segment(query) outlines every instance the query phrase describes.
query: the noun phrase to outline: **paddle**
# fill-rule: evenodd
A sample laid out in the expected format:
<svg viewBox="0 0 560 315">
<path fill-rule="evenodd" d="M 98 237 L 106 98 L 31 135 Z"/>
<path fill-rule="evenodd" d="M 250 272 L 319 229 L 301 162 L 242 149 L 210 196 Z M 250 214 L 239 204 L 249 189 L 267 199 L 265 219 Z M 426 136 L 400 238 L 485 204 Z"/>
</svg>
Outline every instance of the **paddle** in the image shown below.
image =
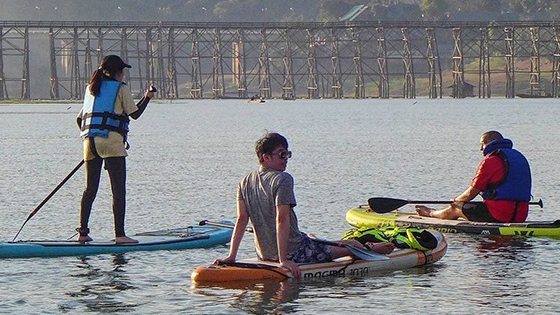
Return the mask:
<svg viewBox="0 0 560 315">
<path fill-rule="evenodd" d="M 383 197 L 376 197 L 368 199 L 368 204 L 370 208 L 375 212 L 380 213 L 385 213 L 390 212 L 408 204 L 450 204 L 454 201 L 416 201 L 400 199 L 389 198 Z M 538 202 L 529 202 L 530 205 L 539 205 L 541 209 L 543 206 L 543 202 L 540 198 Z"/>
<path fill-rule="evenodd" d="M 389 260 L 390 258 L 382 254 L 377 253 L 366 250 L 346 243 L 319 239 L 314 239 L 314 241 L 328 245 L 333 246 L 340 247 L 344 247 L 348 249 L 352 254 L 354 256 L 360 259 L 365 260 L 371 261 L 384 260 Z"/>
<path fill-rule="evenodd" d="M 224 223 L 211 221 L 207 220 L 204 220 L 199 222 L 199 226 L 202 226 L 207 225 L 220 227 L 229 228 L 233 229 L 235 226 L 231 224 Z M 247 227 L 249 228 L 246 228 L 246 231 L 250 233 L 253 233 L 253 229 L 251 227 Z"/>
<path fill-rule="evenodd" d="M 318 239 L 314 239 L 314 241 L 332 246 L 341 247 L 345 247 L 351 252 L 353 256 L 363 260 L 373 261 L 380 260 L 386 260 L 391 259 L 383 254 L 376 253 L 342 242 L 338 242 L 326 240 Z M 199 222 L 199 225 L 209 225 L 228 228 L 234 228 L 233 225 L 216 222 L 205 220 Z M 253 233 L 253 229 L 249 227 L 245 230 L 248 232 Z"/>
<path fill-rule="evenodd" d="M 67 181 L 75 174 L 84 163 L 84 160 L 81 160 L 75 168 L 64 178 L 48 196 L 31 212 L 14 237 L 12 241 L 13 243 L 17 237 L 22 230 L 25 225 L 42 207 Z"/>
</svg>

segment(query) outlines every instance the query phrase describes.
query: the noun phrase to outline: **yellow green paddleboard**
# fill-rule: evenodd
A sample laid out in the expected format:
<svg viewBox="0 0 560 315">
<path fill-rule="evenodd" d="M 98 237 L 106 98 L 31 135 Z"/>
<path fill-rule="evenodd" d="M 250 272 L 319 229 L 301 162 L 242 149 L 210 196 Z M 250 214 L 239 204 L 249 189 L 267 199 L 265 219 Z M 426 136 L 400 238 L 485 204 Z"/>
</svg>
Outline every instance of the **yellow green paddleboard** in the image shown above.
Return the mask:
<svg viewBox="0 0 560 315">
<path fill-rule="evenodd" d="M 560 238 L 560 220 L 552 221 L 527 221 L 523 223 L 499 223 L 477 222 L 462 220 L 447 220 L 420 216 L 415 213 L 402 213 L 398 212 L 380 213 L 373 212 L 366 204 L 349 210 L 346 215 L 346 221 L 351 225 L 355 227 L 380 227 L 387 226 L 414 227 L 432 229 L 445 233 L 465 233 L 483 235 L 500 235 L 523 236 L 539 236 Z"/>
</svg>

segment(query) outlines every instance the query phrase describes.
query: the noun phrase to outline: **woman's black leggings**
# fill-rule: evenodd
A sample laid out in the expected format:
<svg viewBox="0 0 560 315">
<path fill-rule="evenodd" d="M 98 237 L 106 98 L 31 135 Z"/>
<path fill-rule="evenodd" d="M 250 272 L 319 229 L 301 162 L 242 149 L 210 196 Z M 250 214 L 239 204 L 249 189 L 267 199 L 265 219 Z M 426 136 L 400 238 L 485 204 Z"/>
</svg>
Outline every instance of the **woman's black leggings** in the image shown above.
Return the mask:
<svg viewBox="0 0 560 315">
<path fill-rule="evenodd" d="M 86 174 L 86 187 L 82 195 L 80 217 L 81 230 L 87 231 L 89 219 L 93 203 L 95 199 L 99 186 L 102 164 L 104 163 L 110 179 L 113 201 L 112 206 L 113 210 L 115 237 L 125 236 L 124 225 L 126 202 L 126 166 L 125 157 L 113 157 L 104 159 L 97 157 L 85 162 Z"/>
</svg>

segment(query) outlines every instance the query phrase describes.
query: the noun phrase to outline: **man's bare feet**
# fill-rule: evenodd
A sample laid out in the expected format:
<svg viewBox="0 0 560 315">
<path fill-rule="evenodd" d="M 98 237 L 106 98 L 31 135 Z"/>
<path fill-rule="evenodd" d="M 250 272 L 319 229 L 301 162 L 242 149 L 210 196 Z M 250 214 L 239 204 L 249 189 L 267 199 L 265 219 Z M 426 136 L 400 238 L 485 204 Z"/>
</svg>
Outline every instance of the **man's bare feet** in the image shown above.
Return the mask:
<svg viewBox="0 0 560 315">
<path fill-rule="evenodd" d="M 434 210 L 425 206 L 420 205 L 416 205 L 415 208 L 416 211 L 418 215 L 428 217 L 432 217 L 431 212 Z"/>
<path fill-rule="evenodd" d="M 120 237 L 116 237 L 115 239 L 115 243 L 117 244 L 134 243 L 138 243 L 138 240 L 136 240 L 126 236 L 122 236 Z"/>
</svg>

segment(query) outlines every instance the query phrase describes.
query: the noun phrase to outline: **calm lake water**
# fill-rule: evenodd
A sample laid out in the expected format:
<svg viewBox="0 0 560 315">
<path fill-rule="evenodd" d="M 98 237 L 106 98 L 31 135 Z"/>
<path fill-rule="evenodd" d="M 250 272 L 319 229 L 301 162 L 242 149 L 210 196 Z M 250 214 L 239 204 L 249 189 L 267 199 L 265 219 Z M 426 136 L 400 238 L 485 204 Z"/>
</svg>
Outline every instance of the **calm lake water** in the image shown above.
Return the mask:
<svg viewBox="0 0 560 315">
<path fill-rule="evenodd" d="M 254 143 L 266 130 L 280 132 L 288 138 L 293 155 L 287 170 L 295 177 L 297 208 L 301 229 L 324 238 L 338 239 L 349 227 L 344 220 L 346 211 L 374 196 L 414 199 L 446 200 L 461 193 L 468 185 L 480 158 L 478 139 L 485 130 L 498 129 L 529 157 L 533 173 L 533 195 L 544 200 L 545 208 L 532 208 L 529 220 L 560 219 L 560 147 L 557 142 L 560 137 L 558 100 L 497 99 L 373 100 L 270 100 L 263 104 L 250 104 L 245 101 L 157 101 L 150 105 L 142 118 L 131 123 L 126 227 L 128 234 L 197 224 L 200 220 L 235 220 L 235 187 L 242 176 L 258 167 L 254 152 Z M 560 273 L 557 262 L 560 252 L 560 240 L 541 238 L 514 240 L 448 234 L 449 251 L 441 261 L 431 266 L 386 273 L 366 278 L 321 280 L 303 283 L 290 282 L 240 287 L 194 287 L 190 279 L 191 270 L 227 254 L 228 246 L 180 251 L 142 252 L 100 256 L 0 260 L 0 314 L 112 313 L 117 314 L 299 314 L 384 313 L 499 314 L 523 313 L 548 314 L 560 312 Z M 0 240 L 10 241 L 30 213 L 82 159 L 82 148 L 75 122 L 80 104 L 0 105 Z M 78 211 L 84 176 L 81 168 L 26 225 L 18 239 L 64 239 L 72 237 L 78 222 Z M 90 227 L 93 239 L 111 239 L 113 227 L 108 180 L 105 173 L 92 214 Z M 238 256 L 254 256 L 252 236 L 246 235 Z"/>
</svg>

